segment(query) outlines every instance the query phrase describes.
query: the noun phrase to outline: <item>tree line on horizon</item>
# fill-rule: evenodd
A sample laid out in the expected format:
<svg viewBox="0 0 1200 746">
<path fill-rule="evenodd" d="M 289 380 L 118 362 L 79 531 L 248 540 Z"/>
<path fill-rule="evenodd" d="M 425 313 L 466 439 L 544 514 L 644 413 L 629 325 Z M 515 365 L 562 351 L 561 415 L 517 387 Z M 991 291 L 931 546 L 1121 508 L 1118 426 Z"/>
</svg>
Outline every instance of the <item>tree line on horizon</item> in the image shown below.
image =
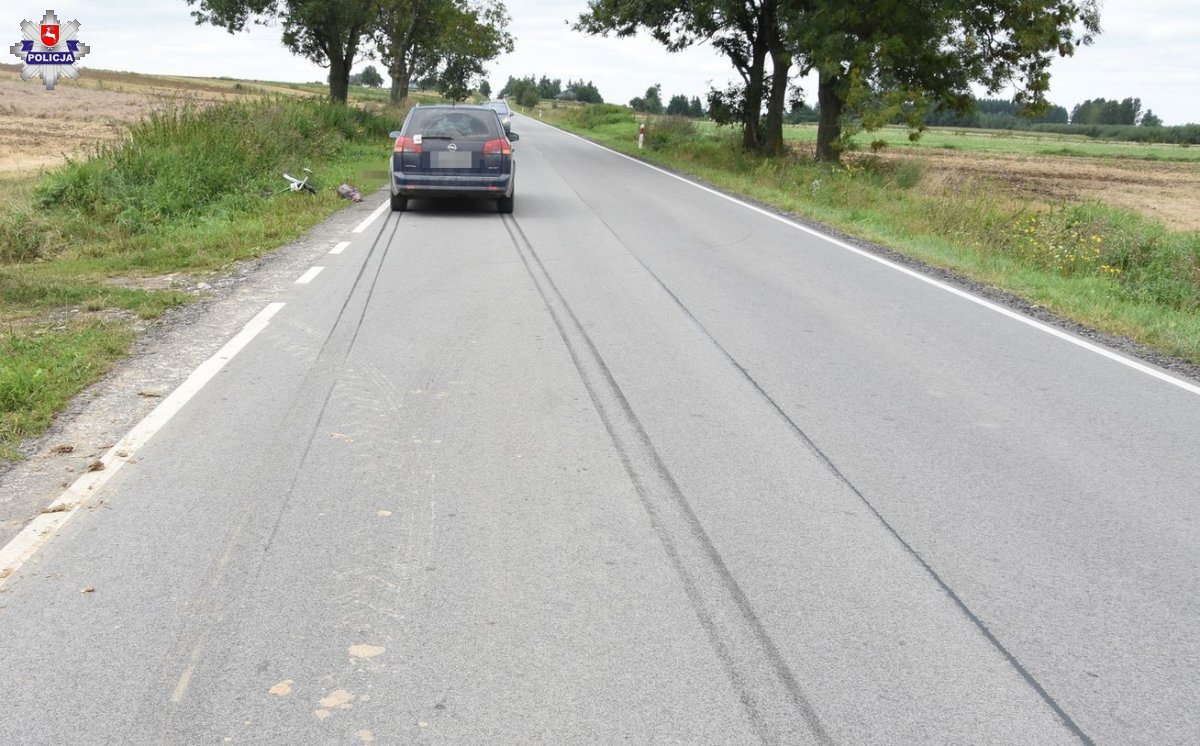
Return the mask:
<svg viewBox="0 0 1200 746">
<path fill-rule="evenodd" d="M 662 84 L 654 84 L 648 88 L 644 96 L 635 97 L 629 101 L 629 107 L 635 111 L 659 115 L 680 116 L 695 118 L 704 118 L 707 113 L 699 97 L 695 96 L 690 99 L 686 95 L 679 94 L 672 96 L 668 103 L 664 106 L 662 102 L 661 92 Z"/>
<path fill-rule="evenodd" d="M 536 106 L 541 99 L 553 100 L 576 101 L 586 103 L 605 103 L 593 81 L 569 80 L 564 84 L 561 78 L 552 79 L 544 75 L 539 79 L 531 75 L 523 78 L 509 77 L 504 87 L 500 90 L 499 95 L 509 99 L 524 107 Z"/>
<path fill-rule="evenodd" d="M 1140 99 L 1131 97 L 1122 100 L 1090 99 L 1076 105 L 1070 112 L 1063 106 L 1050 104 L 1038 115 L 1029 115 L 1011 100 L 990 98 L 975 99 L 967 112 L 935 107 L 922 120 L 922 126 L 954 127 L 1005 130 L 1026 130 L 1062 134 L 1075 134 L 1100 139 L 1153 143 L 1192 145 L 1200 145 L 1200 124 L 1165 126 L 1160 118 L 1148 109 L 1142 112 Z M 820 118 L 819 110 L 796 98 L 784 119 L 787 124 L 817 123 Z M 906 124 L 903 118 L 897 117 L 891 124 Z"/>
<path fill-rule="evenodd" d="M 937 106 L 925 114 L 921 126 L 957 127 L 1002 130 L 1031 130 L 1051 133 L 1084 135 L 1092 138 L 1150 143 L 1193 145 L 1200 144 L 1200 123 L 1166 127 L 1150 109 L 1142 111 L 1140 98 L 1131 97 L 1120 100 L 1090 99 L 1077 105 L 1069 112 L 1065 107 L 1049 103 L 1040 114 L 1030 115 L 1010 99 L 972 98 L 966 112 Z M 632 98 L 627 106 L 637 112 L 702 118 L 707 116 L 698 97 L 674 96 L 666 107 L 662 106 L 661 85 L 655 83 L 644 96 Z M 796 95 L 783 119 L 786 124 L 814 124 L 820 121 L 819 107 L 810 106 Z M 897 116 L 889 124 L 910 124 L 903 116 Z"/>
</svg>

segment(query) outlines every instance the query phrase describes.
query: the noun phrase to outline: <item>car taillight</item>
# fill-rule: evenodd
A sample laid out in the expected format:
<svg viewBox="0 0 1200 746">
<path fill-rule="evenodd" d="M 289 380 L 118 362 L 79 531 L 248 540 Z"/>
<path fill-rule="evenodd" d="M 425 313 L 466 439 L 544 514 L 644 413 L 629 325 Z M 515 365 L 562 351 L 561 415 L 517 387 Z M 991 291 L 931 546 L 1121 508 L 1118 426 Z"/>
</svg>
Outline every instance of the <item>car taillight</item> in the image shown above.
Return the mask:
<svg viewBox="0 0 1200 746">
<path fill-rule="evenodd" d="M 408 137 L 398 137 L 395 143 L 394 151 L 397 153 L 421 153 L 422 149 L 421 144 Z"/>
<path fill-rule="evenodd" d="M 483 155 L 486 156 L 495 154 L 502 155 L 511 155 L 512 151 L 510 142 L 506 139 L 500 138 L 486 141 L 483 146 Z"/>
</svg>

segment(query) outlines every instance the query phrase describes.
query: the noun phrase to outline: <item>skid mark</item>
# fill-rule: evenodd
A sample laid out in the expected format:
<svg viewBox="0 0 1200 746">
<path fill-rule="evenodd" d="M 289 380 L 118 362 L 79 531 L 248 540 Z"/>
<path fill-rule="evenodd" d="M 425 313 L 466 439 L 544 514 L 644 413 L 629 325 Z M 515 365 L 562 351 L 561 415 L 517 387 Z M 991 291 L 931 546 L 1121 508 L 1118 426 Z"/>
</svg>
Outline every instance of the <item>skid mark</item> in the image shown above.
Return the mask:
<svg viewBox="0 0 1200 746">
<path fill-rule="evenodd" d="M 638 496 L 713 649 L 757 734 L 765 742 L 832 742 L 810 699 L 700 522 L 589 335 L 548 272 L 516 220 L 505 216 L 504 222 L 512 240 L 551 317 Z"/>
</svg>

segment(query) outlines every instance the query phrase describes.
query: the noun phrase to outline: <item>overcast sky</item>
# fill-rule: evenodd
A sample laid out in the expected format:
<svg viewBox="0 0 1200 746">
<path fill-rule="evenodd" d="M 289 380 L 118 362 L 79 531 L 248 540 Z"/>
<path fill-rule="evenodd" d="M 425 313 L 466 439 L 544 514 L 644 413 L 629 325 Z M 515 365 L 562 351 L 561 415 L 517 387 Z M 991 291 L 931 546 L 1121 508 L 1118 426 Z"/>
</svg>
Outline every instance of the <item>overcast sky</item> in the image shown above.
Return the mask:
<svg viewBox="0 0 1200 746">
<path fill-rule="evenodd" d="M 69 5 L 51 0 L 0 0 L 0 28 L 9 28 L 0 50 L 21 39 L 19 23 L 23 18 L 38 23 L 46 6 L 52 4 L 62 22 L 76 18 L 82 23 L 79 38 L 90 45 L 93 52 L 79 64 L 85 70 L 89 67 L 137 72 L 290 81 L 325 80 L 325 71 L 288 53 L 281 45 L 279 28 L 259 28 L 233 36 L 216 28 L 193 25 L 185 0 L 155 0 L 150 2 L 79 0 Z M 1086 99 L 1137 96 L 1169 125 L 1200 121 L 1200 3 L 1195 0 L 1105 0 L 1102 16 L 1104 31 L 1094 45 L 1054 64 L 1050 99 L 1069 108 Z M 665 99 L 676 94 L 703 97 L 710 84 L 722 87 L 733 75 L 730 66 L 708 47 L 671 54 L 647 37 L 620 40 L 589 37 L 571 31 L 568 24 L 586 7 L 586 0 L 507 0 L 517 49 L 490 64 L 489 79 L 497 90 L 510 76 L 547 75 L 553 78 L 592 80 L 607 101 L 622 103 L 643 94 L 649 85 L 661 82 Z"/>
</svg>

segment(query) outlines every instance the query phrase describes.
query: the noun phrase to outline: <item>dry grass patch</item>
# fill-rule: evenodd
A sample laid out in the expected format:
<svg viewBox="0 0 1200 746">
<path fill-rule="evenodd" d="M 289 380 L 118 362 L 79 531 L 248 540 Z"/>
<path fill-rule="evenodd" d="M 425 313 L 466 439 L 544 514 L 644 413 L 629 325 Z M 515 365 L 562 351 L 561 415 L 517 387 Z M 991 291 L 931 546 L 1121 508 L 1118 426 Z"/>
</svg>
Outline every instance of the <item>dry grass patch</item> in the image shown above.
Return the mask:
<svg viewBox="0 0 1200 746">
<path fill-rule="evenodd" d="M 886 161 L 916 160 L 925 175 L 954 182 L 986 181 L 999 186 L 1010 197 L 1044 206 L 1068 203 L 1097 202 L 1133 211 L 1159 221 L 1175 231 L 1200 231 L 1200 164 L 1193 163 L 1046 155 L 994 154 L 935 149 L 883 151 L 878 157 Z"/>
<path fill-rule="evenodd" d="M 46 91 L 40 80 L 20 81 L 18 65 L 0 65 L 0 174 L 35 172 L 55 167 L 70 159 L 82 158 L 99 146 L 114 143 L 127 137 L 129 127 L 152 113 L 176 109 L 185 104 L 203 106 L 276 94 L 306 96 L 314 94 L 277 84 L 177 77 L 164 77 L 86 69 L 78 81 L 61 80 L 53 92 Z"/>
</svg>

